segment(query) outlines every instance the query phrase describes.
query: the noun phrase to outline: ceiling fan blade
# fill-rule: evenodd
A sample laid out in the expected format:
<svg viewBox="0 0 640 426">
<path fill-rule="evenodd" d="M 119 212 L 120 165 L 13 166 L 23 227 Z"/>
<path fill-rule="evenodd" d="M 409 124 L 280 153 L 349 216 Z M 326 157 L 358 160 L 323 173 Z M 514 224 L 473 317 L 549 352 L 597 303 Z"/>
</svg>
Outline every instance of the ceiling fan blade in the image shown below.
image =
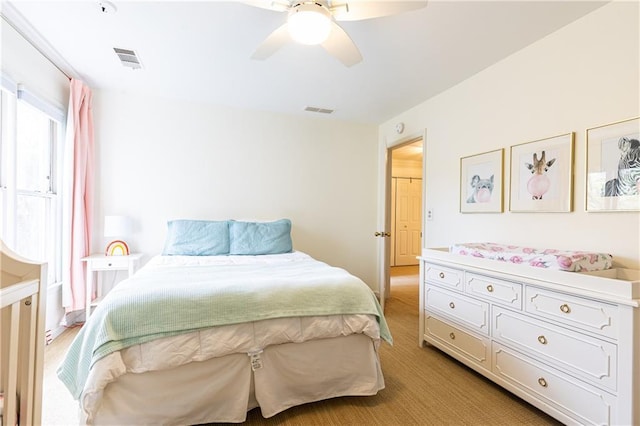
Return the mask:
<svg viewBox="0 0 640 426">
<path fill-rule="evenodd" d="M 350 67 L 358 63 L 363 59 L 358 49 L 355 44 L 346 32 L 336 23 L 332 21 L 332 28 L 329 36 L 327 40 L 320 45 L 330 54 L 335 57 L 346 66 Z"/>
<path fill-rule="evenodd" d="M 280 12 L 289 10 L 290 6 L 290 1 L 284 0 L 242 0 L 242 3 L 252 6 L 261 8 Z"/>
<path fill-rule="evenodd" d="M 398 14 L 423 8 L 427 6 L 427 1 L 369 1 L 356 1 L 346 2 L 342 0 L 331 3 L 331 10 L 335 20 L 340 21 L 351 21 L 368 19 Z"/>
<path fill-rule="evenodd" d="M 288 30 L 286 22 L 285 23 L 269 35 L 256 50 L 251 57 L 252 59 L 263 60 L 269 57 L 284 45 L 292 40 Z"/>
</svg>

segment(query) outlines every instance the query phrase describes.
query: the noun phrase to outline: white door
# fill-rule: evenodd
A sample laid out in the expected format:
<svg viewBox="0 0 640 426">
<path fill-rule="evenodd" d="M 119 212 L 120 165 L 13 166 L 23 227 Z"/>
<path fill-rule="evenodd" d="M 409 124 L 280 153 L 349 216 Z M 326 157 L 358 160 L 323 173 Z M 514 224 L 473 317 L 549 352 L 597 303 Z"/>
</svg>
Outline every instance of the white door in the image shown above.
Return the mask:
<svg viewBox="0 0 640 426">
<path fill-rule="evenodd" d="M 422 195 L 422 180 L 411 178 L 397 178 L 396 183 L 397 187 L 395 192 L 396 196 L 395 227 L 395 265 L 399 266 L 414 265 L 418 264 L 417 256 L 421 255 L 421 227 Z"/>
<path fill-rule="evenodd" d="M 397 186 L 397 178 L 393 176 L 391 184 L 391 208 L 390 212 L 391 218 L 391 236 L 389 237 L 391 250 L 390 251 L 390 260 L 389 266 L 396 266 L 396 258 L 395 260 L 396 252 L 396 225 L 396 202 L 397 198 L 396 194 Z"/>
<path fill-rule="evenodd" d="M 392 170 L 391 151 L 394 146 L 406 144 L 406 141 L 396 143 L 389 147 L 386 141 L 381 139 L 379 146 L 379 202 L 378 209 L 378 229 L 383 231 L 388 229 L 392 229 L 391 216 L 391 194 Z M 390 238 L 378 238 L 378 285 L 380 301 L 383 309 L 386 299 L 390 293 L 389 263 L 391 250 Z M 412 142 L 420 141 L 423 153 L 425 151 L 426 129 L 423 137 L 417 137 Z M 380 237 L 380 231 L 376 231 L 376 236 Z M 422 175 L 425 176 L 425 171 L 423 165 Z"/>
</svg>

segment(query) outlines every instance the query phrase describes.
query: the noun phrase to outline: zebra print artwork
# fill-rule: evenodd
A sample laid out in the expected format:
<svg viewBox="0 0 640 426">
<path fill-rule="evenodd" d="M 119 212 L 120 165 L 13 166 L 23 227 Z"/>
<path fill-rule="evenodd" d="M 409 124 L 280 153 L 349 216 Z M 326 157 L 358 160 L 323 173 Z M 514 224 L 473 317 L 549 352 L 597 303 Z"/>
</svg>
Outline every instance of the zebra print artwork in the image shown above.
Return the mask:
<svg viewBox="0 0 640 426">
<path fill-rule="evenodd" d="M 640 142 L 638 138 L 626 137 L 621 137 L 618 142 L 618 148 L 620 151 L 620 158 L 618 164 L 616 177 L 606 182 L 604 189 L 604 197 L 613 197 L 627 195 L 636 195 L 640 194 Z"/>
</svg>

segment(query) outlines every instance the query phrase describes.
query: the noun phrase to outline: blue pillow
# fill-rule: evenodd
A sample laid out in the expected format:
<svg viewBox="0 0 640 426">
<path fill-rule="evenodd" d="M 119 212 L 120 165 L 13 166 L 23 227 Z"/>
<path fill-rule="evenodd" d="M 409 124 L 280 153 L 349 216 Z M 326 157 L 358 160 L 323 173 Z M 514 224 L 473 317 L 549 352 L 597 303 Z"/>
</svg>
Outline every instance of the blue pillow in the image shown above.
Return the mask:
<svg viewBox="0 0 640 426">
<path fill-rule="evenodd" d="M 221 255 L 228 255 L 230 248 L 229 221 L 182 220 L 174 220 L 168 222 L 168 231 L 162 255 L 181 255 L 198 256 Z"/>
<path fill-rule="evenodd" d="M 291 221 L 287 219 L 282 219 L 271 222 L 248 222 L 232 221 L 229 223 L 230 233 L 230 254 L 235 255 L 259 255 L 288 253 L 292 251 L 291 228 Z"/>
</svg>

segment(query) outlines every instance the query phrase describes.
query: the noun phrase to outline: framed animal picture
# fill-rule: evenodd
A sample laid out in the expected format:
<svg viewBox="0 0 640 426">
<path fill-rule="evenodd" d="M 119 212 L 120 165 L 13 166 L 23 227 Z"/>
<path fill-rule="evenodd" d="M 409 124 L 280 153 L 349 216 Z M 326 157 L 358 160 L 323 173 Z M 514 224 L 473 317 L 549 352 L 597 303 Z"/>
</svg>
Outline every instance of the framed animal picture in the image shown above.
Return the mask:
<svg viewBox="0 0 640 426">
<path fill-rule="evenodd" d="M 510 174 L 511 180 L 509 209 L 513 212 L 572 212 L 573 162 L 574 132 L 512 146 L 510 150 L 511 163 Z"/>
<path fill-rule="evenodd" d="M 587 129 L 586 133 L 587 147 L 586 186 L 586 210 L 590 212 L 611 211 L 640 211 L 640 117 Z"/>
<path fill-rule="evenodd" d="M 503 149 L 497 150 L 461 158 L 460 163 L 460 212 L 465 213 L 501 213 L 503 209 Z"/>
</svg>

